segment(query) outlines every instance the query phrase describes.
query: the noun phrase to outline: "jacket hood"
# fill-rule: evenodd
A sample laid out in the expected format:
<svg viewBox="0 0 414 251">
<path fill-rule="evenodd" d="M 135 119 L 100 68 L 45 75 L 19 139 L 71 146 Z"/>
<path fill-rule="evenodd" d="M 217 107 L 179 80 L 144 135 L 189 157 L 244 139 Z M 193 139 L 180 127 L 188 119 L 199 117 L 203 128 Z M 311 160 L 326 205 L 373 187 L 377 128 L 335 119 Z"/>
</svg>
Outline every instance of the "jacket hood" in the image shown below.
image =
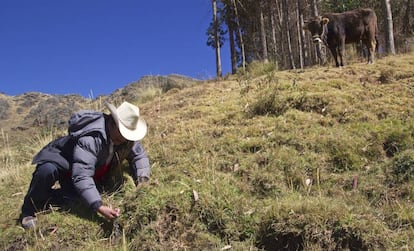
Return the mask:
<svg viewBox="0 0 414 251">
<path fill-rule="evenodd" d="M 68 132 L 71 136 L 75 137 L 79 137 L 87 134 L 93 132 L 97 132 L 101 134 L 105 140 L 108 140 L 105 128 L 105 113 L 93 111 L 85 110 L 80 111 L 80 112 L 73 114 L 70 118 L 68 122 L 69 126 L 68 128 Z"/>
</svg>

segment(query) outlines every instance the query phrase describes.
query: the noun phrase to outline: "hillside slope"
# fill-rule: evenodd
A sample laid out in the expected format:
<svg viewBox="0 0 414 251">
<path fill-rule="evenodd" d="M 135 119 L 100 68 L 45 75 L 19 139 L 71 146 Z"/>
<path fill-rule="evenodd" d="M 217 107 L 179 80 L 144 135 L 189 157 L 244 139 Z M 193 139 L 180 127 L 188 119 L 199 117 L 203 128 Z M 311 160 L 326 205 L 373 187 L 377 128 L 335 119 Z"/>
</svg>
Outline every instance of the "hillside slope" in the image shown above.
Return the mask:
<svg viewBox="0 0 414 251">
<path fill-rule="evenodd" d="M 33 167 L 29 165 L 30 158 L 49 138 L 42 136 L 25 151 L 23 160 L 12 162 L 19 151 L 12 148 L 2 154 L 9 167 L 1 176 L 0 199 L 8 202 L 0 206 L 4 216 L 0 216 L 0 247 L 9 250 L 26 248 L 39 250 L 50 249 L 79 250 L 121 249 L 136 250 L 351 250 L 408 250 L 414 247 L 414 71 L 414 54 L 382 58 L 373 65 L 353 64 L 342 69 L 321 67 L 297 71 L 269 72 L 265 66 L 220 82 L 205 83 L 182 89 L 174 88 L 138 104 L 149 125 L 149 133 L 143 141 L 152 162 L 152 178 L 148 185 L 135 189 L 127 175 L 122 189 L 104 195 L 105 201 L 121 208 L 123 214 L 114 224 L 89 213 L 81 206 L 58 210 L 54 208 L 39 216 L 39 228 L 34 231 L 24 231 L 15 222 L 23 196 L 27 189 Z"/>
</svg>

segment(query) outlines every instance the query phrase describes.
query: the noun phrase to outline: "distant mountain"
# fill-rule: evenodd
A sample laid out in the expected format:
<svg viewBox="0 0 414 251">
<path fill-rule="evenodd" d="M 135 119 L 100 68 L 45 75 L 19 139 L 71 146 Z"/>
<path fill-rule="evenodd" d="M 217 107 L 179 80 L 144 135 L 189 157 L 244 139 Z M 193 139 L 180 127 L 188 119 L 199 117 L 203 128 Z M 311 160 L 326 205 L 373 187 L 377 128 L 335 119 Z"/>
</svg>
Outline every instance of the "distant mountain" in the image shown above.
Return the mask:
<svg viewBox="0 0 414 251">
<path fill-rule="evenodd" d="M 161 94 L 166 92 L 172 89 L 180 89 L 188 87 L 202 82 L 202 81 L 191 78 L 185 76 L 173 74 L 174 75 L 162 76 L 145 76 L 139 80 L 131 83 L 124 87 L 116 90 L 109 97 L 109 99 L 116 103 L 118 102 L 127 101 L 131 102 L 138 101 L 146 101 L 144 100 L 150 98 L 151 94 Z"/>
<path fill-rule="evenodd" d="M 201 83 L 201 81 L 183 76 L 177 75 L 171 75 L 167 76 L 146 76 L 139 80 L 116 90 L 108 96 L 100 96 L 94 99 L 86 98 L 82 96 L 74 94 L 64 95 L 55 95 L 36 92 L 30 92 L 14 96 L 10 96 L 0 93 L 0 129 L 3 133 L 7 133 L 11 138 L 18 136 L 29 134 L 41 128 L 48 130 L 52 128 L 63 129 L 66 127 L 68 118 L 75 112 L 82 109 L 100 110 L 104 109 L 104 104 L 108 102 L 119 104 L 124 101 L 135 102 L 142 102 L 151 99 L 155 96 L 166 92 L 174 88 L 179 89 Z"/>
</svg>

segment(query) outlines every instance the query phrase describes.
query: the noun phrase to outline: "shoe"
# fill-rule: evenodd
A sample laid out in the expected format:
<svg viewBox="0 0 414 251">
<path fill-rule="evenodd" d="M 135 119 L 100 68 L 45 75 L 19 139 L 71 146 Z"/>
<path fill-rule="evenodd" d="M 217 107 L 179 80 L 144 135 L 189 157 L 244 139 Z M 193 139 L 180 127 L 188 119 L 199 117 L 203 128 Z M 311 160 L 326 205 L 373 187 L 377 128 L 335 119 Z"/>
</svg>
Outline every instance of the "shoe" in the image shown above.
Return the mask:
<svg viewBox="0 0 414 251">
<path fill-rule="evenodd" d="M 36 225 L 37 220 L 35 216 L 25 216 L 27 217 L 23 217 L 21 223 L 22 227 L 26 229 L 34 228 Z"/>
</svg>

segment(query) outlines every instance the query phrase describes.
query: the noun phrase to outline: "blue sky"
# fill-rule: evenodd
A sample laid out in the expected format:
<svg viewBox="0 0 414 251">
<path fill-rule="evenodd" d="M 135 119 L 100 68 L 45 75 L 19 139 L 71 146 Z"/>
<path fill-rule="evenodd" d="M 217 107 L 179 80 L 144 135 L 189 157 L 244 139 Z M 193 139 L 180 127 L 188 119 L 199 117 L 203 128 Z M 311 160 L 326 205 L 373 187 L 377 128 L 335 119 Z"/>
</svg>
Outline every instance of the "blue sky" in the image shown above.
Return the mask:
<svg viewBox="0 0 414 251">
<path fill-rule="evenodd" d="M 208 79 L 215 76 L 215 51 L 206 45 L 206 31 L 212 18 L 211 0 L 53 0 L 0 0 L 0 92 L 10 95 L 16 95 L 31 91 L 53 94 L 78 94 L 85 96 L 107 95 L 118 89 L 147 75 L 158 75 L 179 74 L 200 79 Z M 230 71 L 229 51 L 225 46 L 222 50 L 223 74 Z"/>
</svg>

